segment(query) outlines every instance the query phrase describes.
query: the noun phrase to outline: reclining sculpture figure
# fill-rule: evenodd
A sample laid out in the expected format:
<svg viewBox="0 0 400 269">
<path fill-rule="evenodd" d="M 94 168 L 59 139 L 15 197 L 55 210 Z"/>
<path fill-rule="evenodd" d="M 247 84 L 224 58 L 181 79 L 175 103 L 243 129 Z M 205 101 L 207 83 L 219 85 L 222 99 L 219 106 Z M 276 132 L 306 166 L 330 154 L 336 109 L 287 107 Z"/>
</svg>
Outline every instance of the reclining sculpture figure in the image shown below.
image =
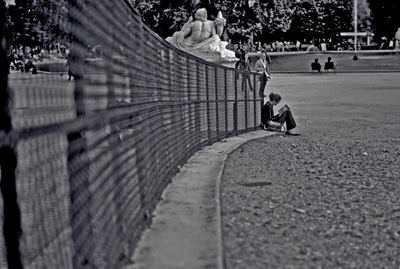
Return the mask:
<svg viewBox="0 0 400 269">
<path fill-rule="evenodd" d="M 207 19 L 207 10 L 203 8 L 196 10 L 195 17 L 195 21 L 191 16 L 179 32 L 175 32 L 173 36 L 165 39 L 170 43 L 179 49 L 186 52 L 191 53 L 199 51 L 217 51 L 221 53 L 221 57 L 226 58 L 235 58 L 235 53 L 225 48 L 228 42 L 221 41 L 220 36 L 222 35 L 226 20 L 222 17 L 222 13 L 218 12 L 217 18 L 213 21 Z"/>
</svg>

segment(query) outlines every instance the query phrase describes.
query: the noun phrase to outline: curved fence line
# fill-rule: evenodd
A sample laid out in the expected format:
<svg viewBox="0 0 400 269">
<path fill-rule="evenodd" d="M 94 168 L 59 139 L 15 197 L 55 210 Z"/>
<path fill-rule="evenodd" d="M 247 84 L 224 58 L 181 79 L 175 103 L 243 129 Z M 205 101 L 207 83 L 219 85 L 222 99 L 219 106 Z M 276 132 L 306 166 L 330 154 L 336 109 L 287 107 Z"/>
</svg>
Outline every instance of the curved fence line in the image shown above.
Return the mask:
<svg viewBox="0 0 400 269">
<path fill-rule="evenodd" d="M 164 189 L 183 164 L 200 148 L 229 136 L 255 130 L 260 122 L 262 100 L 258 99 L 257 91 L 249 91 L 249 82 L 255 90 L 258 86 L 257 74 L 251 72 L 250 80 L 240 71 L 207 62 L 177 50 L 150 30 L 124 1 L 92 1 L 70 0 L 69 17 L 71 40 L 69 58 L 38 63 L 38 74 L 12 72 L 7 77 L 2 58 L 0 98 L 0 139 L 1 188 L 0 211 L 5 222 L 0 224 L 5 235 L 0 242 L 0 268 L 119 268 L 128 263 L 142 231 L 151 219 L 151 215 Z M 65 65 L 70 68 L 73 76 L 69 81 Z"/>
</svg>

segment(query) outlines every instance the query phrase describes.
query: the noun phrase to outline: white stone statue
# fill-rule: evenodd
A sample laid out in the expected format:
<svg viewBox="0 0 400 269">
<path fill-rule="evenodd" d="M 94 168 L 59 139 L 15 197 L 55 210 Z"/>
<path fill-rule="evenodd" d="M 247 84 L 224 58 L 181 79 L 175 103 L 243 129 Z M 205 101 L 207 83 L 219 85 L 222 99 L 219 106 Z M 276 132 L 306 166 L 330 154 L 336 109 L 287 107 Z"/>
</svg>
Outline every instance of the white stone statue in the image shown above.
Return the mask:
<svg viewBox="0 0 400 269">
<path fill-rule="evenodd" d="M 206 9 L 202 8 L 195 12 L 195 21 L 191 16 L 179 32 L 175 32 L 173 36 L 165 39 L 170 43 L 179 49 L 189 53 L 204 51 L 216 51 L 221 53 L 221 57 L 226 58 L 235 58 L 235 53 L 225 48 L 228 43 L 221 41 L 220 36 L 222 35 L 226 21 L 223 17 L 221 12 L 218 12 L 217 18 L 213 21 L 207 19 L 207 13 Z"/>
</svg>

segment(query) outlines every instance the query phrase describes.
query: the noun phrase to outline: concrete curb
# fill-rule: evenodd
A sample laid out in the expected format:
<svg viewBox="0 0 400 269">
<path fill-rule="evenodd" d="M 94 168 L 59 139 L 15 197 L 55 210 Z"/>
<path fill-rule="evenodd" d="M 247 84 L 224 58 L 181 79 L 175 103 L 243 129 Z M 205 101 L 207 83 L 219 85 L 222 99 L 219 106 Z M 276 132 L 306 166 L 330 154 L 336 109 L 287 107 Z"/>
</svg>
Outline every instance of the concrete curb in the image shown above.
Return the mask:
<svg viewBox="0 0 400 269">
<path fill-rule="evenodd" d="M 235 137 L 231 137 L 202 149 L 192 156 L 163 192 L 162 199 L 155 209 L 152 224 L 143 234 L 132 258 L 135 264 L 124 267 L 124 269 L 157 269 L 180 268 L 184 269 L 209 268 L 222 269 L 224 266 L 220 204 L 220 181 L 225 165 L 225 161 L 230 153 L 239 146 L 249 140 L 273 135 L 273 133 L 260 130 Z"/>
</svg>

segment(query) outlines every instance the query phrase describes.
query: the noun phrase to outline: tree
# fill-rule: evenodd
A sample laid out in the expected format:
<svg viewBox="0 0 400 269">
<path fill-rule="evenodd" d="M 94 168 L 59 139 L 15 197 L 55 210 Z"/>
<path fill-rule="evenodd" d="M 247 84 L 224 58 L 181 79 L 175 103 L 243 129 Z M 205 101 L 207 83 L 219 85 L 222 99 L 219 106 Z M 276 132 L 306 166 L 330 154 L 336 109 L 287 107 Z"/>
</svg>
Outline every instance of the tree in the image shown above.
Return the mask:
<svg viewBox="0 0 400 269">
<path fill-rule="evenodd" d="M 47 44 L 60 41 L 66 39 L 67 27 L 67 13 L 68 13 L 66 0 L 16 0 L 14 5 L 10 5 L 8 8 L 8 28 L 12 35 L 10 43 L 14 45 L 31 46 L 43 46 Z"/>
<path fill-rule="evenodd" d="M 362 31 L 371 31 L 371 12 L 368 1 L 366 0 L 357 0 L 357 22 L 358 29 L 360 29 Z M 353 26 L 354 24 L 354 19 L 353 21 Z M 354 14 L 354 9 L 353 12 Z"/>
<path fill-rule="evenodd" d="M 13 33 L 13 43 L 17 45 L 30 46 L 37 45 L 37 36 L 33 28 L 34 17 L 33 10 L 33 0 L 16 0 L 14 5 L 9 6 L 8 11 L 9 16 L 11 21 L 10 20 L 11 29 Z"/>
<path fill-rule="evenodd" d="M 142 0 L 131 0 L 130 2 L 142 17 L 143 19 L 151 28 L 164 37 L 171 36 L 174 32 L 179 30 L 192 14 L 192 17 L 198 8 L 203 7 L 207 9 L 210 19 L 214 18 L 219 10 L 227 20 L 226 32 L 230 35 L 235 36 L 237 40 L 245 40 L 254 35 L 260 35 L 264 33 L 272 33 L 276 31 L 286 31 L 289 29 L 291 12 L 290 5 L 288 0 L 278 0 L 256 1 L 255 5 L 250 7 L 247 0 L 240 0 L 236 1 L 226 0 L 218 0 L 214 1 L 210 0 L 184 0 L 180 2 L 164 0 L 152 0 L 148 1 Z"/>
<path fill-rule="evenodd" d="M 151 29 L 165 38 L 172 35 L 175 32 L 180 30 L 184 23 L 188 20 L 190 15 L 193 15 L 199 6 L 198 1 L 188 0 L 179 1 L 159 0 L 129 0 L 132 6 L 141 16 Z M 201 5 L 205 7 L 210 15 L 210 7 L 214 7 L 209 2 L 204 1 L 207 5 Z"/>
<path fill-rule="evenodd" d="M 388 39 L 388 40 L 393 38 L 397 30 L 400 26 L 400 19 L 399 15 L 400 9 L 400 1 L 396 0 L 369 0 L 369 6 L 371 10 L 371 27 L 375 34 L 376 39 L 379 40 L 384 37 Z"/>
<path fill-rule="evenodd" d="M 36 22 L 35 27 L 36 32 L 40 35 L 40 40 L 42 44 L 49 44 L 53 42 L 64 41 L 67 35 L 67 23 L 68 9 L 66 0 L 51 1 L 47 0 L 36 0 L 33 6 L 33 10 L 35 11 Z"/>
<path fill-rule="evenodd" d="M 235 1 L 223 0 L 215 2 L 216 9 L 221 11 L 223 15 L 227 20 L 226 31 L 229 36 L 233 36 L 235 40 L 239 40 L 246 41 L 253 35 L 257 35 L 262 33 L 262 27 L 264 18 L 262 14 L 260 14 L 258 7 L 254 7 L 250 8 L 245 1 Z"/>
<path fill-rule="evenodd" d="M 182 26 L 198 7 L 205 7 L 210 15 L 214 15 L 220 10 L 227 21 L 226 31 L 235 42 L 239 40 L 246 41 L 251 37 L 255 37 L 261 41 L 280 39 L 293 40 L 331 38 L 337 37 L 340 32 L 354 31 L 354 11 L 353 1 L 345 0 L 240 0 L 233 1 L 229 0 L 183 0 L 179 4 L 164 0 L 130 0 L 147 23 L 158 33 L 164 37 L 170 36 Z M 370 18 L 371 14 L 367 0 L 358 0 L 358 28 L 363 31 L 368 31 L 371 27 Z"/>
</svg>

